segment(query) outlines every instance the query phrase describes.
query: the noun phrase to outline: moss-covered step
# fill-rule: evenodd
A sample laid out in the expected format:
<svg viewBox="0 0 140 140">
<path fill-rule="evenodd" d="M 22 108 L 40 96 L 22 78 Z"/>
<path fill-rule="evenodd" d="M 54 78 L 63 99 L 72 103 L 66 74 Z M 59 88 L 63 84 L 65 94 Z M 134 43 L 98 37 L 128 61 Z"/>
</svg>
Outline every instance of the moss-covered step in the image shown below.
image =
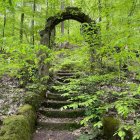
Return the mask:
<svg viewBox="0 0 140 140">
<path fill-rule="evenodd" d="M 75 73 L 77 71 L 71 70 L 61 70 L 57 71 L 57 73 Z"/>
<path fill-rule="evenodd" d="M 59 118 L 70 118 L 83 117 L 85 114 L 85 110 L 83 109 L 67 109 L 63 110 L 57 109 L 45 108 L 43 108 L 39 110 L 40 113 L 48 117 Z"/>
<path fill-rule="evenodd" d="M 50 100 L 46 100 L 48 101 L 44 101 L 42 104 L 42 106 L 49 108 L 49 107 L 52 108 L 60 108 L 66 105 L 68 105 L 72 103 L 71 101 L 60 101 Z"/>
<path fill-rule="evenodd" d="M 64 101 L 68 100 L 68 97 L 64 96 L 60 95 L 62 94 L 49 93 L 47 95 L 46 93 L 46 98 L 50 100 L 55 100 Z"/>
<path fill-rule="evenodd" d="M 63 94 L 69 91 L 66 90 L 60 91 L 58 89 L 54 89 L 56 88 L 52 86 L 51 87 L 50 86 L 48 90 L 52 93 L 59 94 Z M 57 83 L 53 85 L 59 85 Z M 64 86 L 64 83 L 63 84 Z"/>
<path fill-rule="evenodd" d="M 61 77 L 61 76 L 64 77 L 62 76 L 71 77 L 75 75 L 75 73 L 68 73 L 64 72 L 66 73 L 58 72 L 57 75 Z"/>
<path fill-rule="evenodd" d="M 79 128 L 83 125 L 80 124 L 80 120 L 83 120 L 80 118 L 75 118 L 77 119 L 73 118 L 71 119 L 69 118 L 43 118 L 43 120 L 39 119 L 38 122 L 38 124 L 39 126 L 49 130 L 71 130 Z"/>
<path fill-rule="evenodd" d="M 70 82 L 70 78 L 75 78 L 73 77 L 56 77 L 56 81 L 64 83 L 69 83 Z"/>
</svg>

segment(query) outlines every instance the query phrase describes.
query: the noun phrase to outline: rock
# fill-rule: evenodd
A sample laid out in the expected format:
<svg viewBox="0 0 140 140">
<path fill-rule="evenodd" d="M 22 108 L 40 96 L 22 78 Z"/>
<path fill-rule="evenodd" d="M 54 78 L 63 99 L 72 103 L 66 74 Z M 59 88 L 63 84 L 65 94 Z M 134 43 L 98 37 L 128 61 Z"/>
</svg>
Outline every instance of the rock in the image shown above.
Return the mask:
<svg viewBox="0 0 140 140">
<path fill-rule="evenodd" d="M 103 132 L 106 138 L 112 140 L 118 140 L 117 136 L 115 135 L 114 137 L 115 132 L 118 130 L 120 123 L 120 121 L 118 119 L 111 116 L 107 116 L 109 117 L 104 117 L 103 120 Z"/>
</svg>

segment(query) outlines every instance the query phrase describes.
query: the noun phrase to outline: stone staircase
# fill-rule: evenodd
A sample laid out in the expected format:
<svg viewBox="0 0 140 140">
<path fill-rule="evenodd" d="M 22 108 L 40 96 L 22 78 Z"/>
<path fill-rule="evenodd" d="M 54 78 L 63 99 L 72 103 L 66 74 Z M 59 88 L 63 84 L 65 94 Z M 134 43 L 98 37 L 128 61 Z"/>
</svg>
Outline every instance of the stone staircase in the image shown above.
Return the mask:
<svg viewBox="0 0 140 140">
<path fill-rule="evenodd" d="M 38 130 L 35 135 L 37 137 L 38 133 L 39 135 L 39 130 L 43 129 L 44 130 L 60 131 L 65 130 L 71 131 L 77 129 L 81 127 L 80 121 L 84 115 L 85 114 L 85 110 L 81 108 L 75 109 L 63 109 L 62 111 L 61 107 L 71 104 L 72 102 L 68 100 L 70 98 L 62 96 L 61 95 L 62 93 L 58 91 L 53 89 L 52 92 L 47 92 L 46 96 L 46 100 L 42 103 L 41 107 L 39 110 L 39 116 L 37 124 L 38 126 Z M 62 71 L 58 71 L 54 78 L 55 83 L 53 84 L 59 84 L 61 85 L 66 84 L 70 81 L 69 78 L 76 78 L 75 75 L 75 73 L 68 71 L 64 70 Z M 40 140 L 38 139 L 33 139 L 36 140 Z M 44 139 L 42 140 L 46 140 L 48 139 Z"/>
</svg>

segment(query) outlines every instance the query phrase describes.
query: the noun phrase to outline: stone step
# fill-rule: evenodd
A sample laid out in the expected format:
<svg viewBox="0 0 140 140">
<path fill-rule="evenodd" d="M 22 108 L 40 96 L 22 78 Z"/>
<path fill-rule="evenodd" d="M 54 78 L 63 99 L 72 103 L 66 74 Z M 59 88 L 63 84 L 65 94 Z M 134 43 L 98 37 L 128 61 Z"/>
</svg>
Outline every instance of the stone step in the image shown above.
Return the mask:
<svg viewBox="0 0 140 140">
<path fill-rule="evenodd" d="M 65 101 L 69 99 L 69 98 L 65 96 L 61 96 L 61 94 L 52 93 L 48 93 L 47 95 L 46 93 L 46 98 L 50 100 L 63 101 Z"/>
<path fill-rule="evenodd" d="M 57 71 L 57 73 L 75 73 L 77 71 L 67 70 L 61 70 Z"/>
<path fill-rule="evenodd" d="M 70 78 L 69 80 L 70 76 L 69 78 L 67 77 L 68 78 L 64 77 L 56 77 L 56 82 L 59 81 L 57 82 L 65 83 L 69 83 L 70 82 Z"/>
<path fill-rule="evenodd" d="M 65 79 L 74 78 L 77 76 L 73 75 L 59 75 L 61 76 L 57 75 L 56 78 L 58 77 L 59 78 Z"/>
<path fill-rule="evenodd" d="M 68 109 L 62 110 L 58 109 L 46 108 L 40 108 L 39 111 L 40 113 L 48 117 L 59 118 L 74 118 L 81 117 L 85 116 L 85 109 L 82 108 L 78 109 Z"/>
<path fill-rule="evenodd" d="M 52 93 L 63 94 L 67 92 L 66 90 L 64 91 L 65 90 L 61 91 L 57 90 L 59 89 L 54 89 L 56 88 L 52 86 L 52 87 L 49 88 L 49 91 Z"/>
<path fill-rule="evenodd" d="M 57 80 L 55 80 L 55 83 L 54 81 L 53 86 L 59 86 L 57 85 L 61 86 L 60 85 L 62 86 L 67 84 L 68 83 L 61 82 Z"/>
<path fill-rule="evenodd" d="M 46 93 L 46 98 L 50 100 L 63 101 L 70 100 L 70 99 L 78 96 L 78 94 L 71 94 L 68 96 L 61 96 L 64 94 L 58 93 L 48 93 L 47 95 Z M 73 101 L 77 101 L 79 100 L 75 100 Z"/>
<path fill-rule="evenodd" d="M 38 120 L 38 125 L 48 130 L 71 130 L 79 128 L 83 125 L 80 124 L 80 120 L 81 122 L 82 118 L 75 118 L 77 119 L 73 118 L 51 118 L 45 117 L 47 118 L 39 119 Z"/>
<path fill-rule="evenodd" d="M 60 76 L 64 77 L 62 76 L 67 77 L 72 77 L 76 74 L 74 73 L 65 73 L 59 72 L 58 71 L 57 76 L 61 77 Z"/>
<path fill-rule="evenodd" d="M 72 103 L 71 101 L 60 101 L 52 100 L 48 100 L 44 102 L 43 101 L 42 106 L 49 108 L 49 107 L 52 108 L 60 108 L 66 105 L 68 105 Z"/>
</svg>

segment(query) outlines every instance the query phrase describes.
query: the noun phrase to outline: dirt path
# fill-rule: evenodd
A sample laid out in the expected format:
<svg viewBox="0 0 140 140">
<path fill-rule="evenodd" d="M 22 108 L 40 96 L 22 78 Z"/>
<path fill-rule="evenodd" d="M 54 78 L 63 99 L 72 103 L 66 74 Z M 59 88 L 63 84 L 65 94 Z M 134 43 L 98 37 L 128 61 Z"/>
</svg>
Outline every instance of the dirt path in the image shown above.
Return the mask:
<svg viewBox="0 0 140 140">
<path fill-rule="evenodd" d="M 40 129 L 41 130 L 37 130 L 39 131 L 35 133 L 33 137 L 33 140 L 76 140 L 77 139 L 77 135 L 76 137 L 72 132 L 66 131 L 54 131 L 50 130 Z"/>
</svg>

